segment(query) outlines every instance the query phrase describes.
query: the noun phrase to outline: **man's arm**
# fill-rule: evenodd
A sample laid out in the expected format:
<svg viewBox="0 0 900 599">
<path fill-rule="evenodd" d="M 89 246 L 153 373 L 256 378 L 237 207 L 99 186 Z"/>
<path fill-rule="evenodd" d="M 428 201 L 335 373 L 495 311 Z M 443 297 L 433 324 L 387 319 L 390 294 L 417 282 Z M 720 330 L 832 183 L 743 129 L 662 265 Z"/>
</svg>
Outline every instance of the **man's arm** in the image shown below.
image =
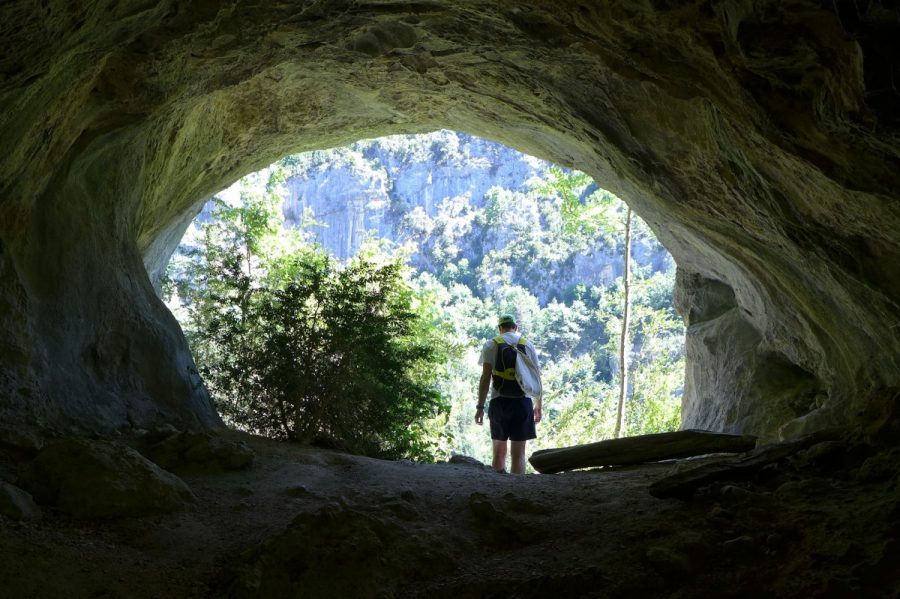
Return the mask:
<svg viewBox="0 0 900 599">
<path fill-rule="evenodd" d="M 477 405 L 479 406 L 483 406 L 490 386 L 493 369 L 493 365 L 489 363 L 483 363 L 483 370 L 479 381 Z M 483 424 L 483 419 L 484 413 L 482 408 L 477 409 L 475 419 L 476 423 L 480 425 Z"/>
</svg>

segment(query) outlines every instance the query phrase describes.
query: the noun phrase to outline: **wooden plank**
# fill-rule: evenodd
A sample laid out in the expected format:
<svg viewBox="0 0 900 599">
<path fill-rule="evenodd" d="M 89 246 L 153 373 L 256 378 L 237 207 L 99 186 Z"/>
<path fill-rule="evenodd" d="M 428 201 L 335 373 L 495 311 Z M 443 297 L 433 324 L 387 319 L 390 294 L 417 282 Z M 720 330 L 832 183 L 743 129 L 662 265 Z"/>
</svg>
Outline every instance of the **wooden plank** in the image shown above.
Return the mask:
<svg viewBox="0 0 900 599">
<path fill-rule="evenodd" d="M 689 498 L 699 487 L 718 481 L 736 481 L 748 479 L 766 465 L 777 462 L 821 442 L 840 438 L 841 430 L 829 429 L 800 438 L 757 448 L 740 459 L 706 464 L 665 477 L 653 483 L 649 490 L 654 497 L 663 498 Z"/>
<path fill-rule="evenodd" d="M 574 469 L 604 466 L 627 465 L 715 453 L 739 453 L 755 448 L 756 437 L 718 433 L 690 429 L 686 430 L 614 439 L 570 447 L 537 451 L 528 460 L 538 472 L 550 474 Z"/>
</svg>

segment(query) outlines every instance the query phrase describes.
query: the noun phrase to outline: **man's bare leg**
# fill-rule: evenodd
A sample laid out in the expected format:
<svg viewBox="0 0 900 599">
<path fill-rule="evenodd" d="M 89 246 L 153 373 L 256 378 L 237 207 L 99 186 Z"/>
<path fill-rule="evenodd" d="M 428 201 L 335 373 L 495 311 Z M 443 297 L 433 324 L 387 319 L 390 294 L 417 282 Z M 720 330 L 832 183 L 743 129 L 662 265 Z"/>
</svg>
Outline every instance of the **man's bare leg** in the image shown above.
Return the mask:
<svg viewBox="0 0 900 599">
<path fill-rule="evenodd" d="M 492 465 L 495 471 L 500 472 L 505 472 L 505 467 L 507 452 L 507 442 L 505 441 L 493 440 L 493 456 Z"/>
<path fill-rule="evenodd" d="M 511 449 L 511 472 L 514 474 L 525 474 L 525 451 L 526 441 L 510 441 Z"/>
</svg>

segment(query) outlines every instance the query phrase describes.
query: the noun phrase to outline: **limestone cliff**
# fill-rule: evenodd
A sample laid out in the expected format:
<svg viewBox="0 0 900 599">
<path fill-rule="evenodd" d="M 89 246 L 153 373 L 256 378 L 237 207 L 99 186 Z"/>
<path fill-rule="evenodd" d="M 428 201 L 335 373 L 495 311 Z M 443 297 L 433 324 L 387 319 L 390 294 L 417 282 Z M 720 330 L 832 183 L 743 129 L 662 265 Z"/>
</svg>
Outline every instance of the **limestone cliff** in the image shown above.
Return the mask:
<svg viewBox="0 0 900 599">
<path fill-rule="evenodd" d="M 287 180 L 275 187 L 275 193 L 283 197 L 282 210 L 287 228 L 303 228 L 306 235 L 341 260 L 354 256 L 367 238 L 375 237 L 411 247 L 410 263 L 413 268 L 441 275 L 447 265 L 443 260 L 435 265 L 435 248 L 455 266 L 462 265 L 475 292 L 486 297 L 491 290 L 474 282 L 474 274 L 490 252 L 503 250 L 506 243 L 523 244 L 523 240 L 508 240 L 500 231 L 503 222 L 521 220 L 523 215 L 515 210 L 499 216 L 497 224 L 473 216 L 486 211 L 494 194 L 510 192 L 530 193 L 552 165 L 494 142 L 448 130 L 420 136 L 395 136 L 353 144 L 346 148 L 288 157 L 281 162 Z M 612 235 L 600 237 L 584 250 L 573 249 L 552 263 L 552 273 L 532 268 L 529 256 L 513 261 L 508 283 L 518 285 L 534 293 L 542 306 L 554 298 L 560 299 L 575 286 L 610 286 L 622 273 L 622 248 L 610 242 Z M 636 265 L 652 273 L 673 268 L 667 251 L 649 234 L 635 237 L 631 251 Z M 216 205 L 208 201 L 196 222 L 207 219 Z M 559 211 L 549 198 L 540 197 L 547 210 Z M 527 221 L 542 229 L 550 224 L 539 218 Z M 583 193 L 590 194 L 597 188 L 590 185 Z M 265 182 L 260 179 L 257 189 L 262 192 Z"/>
<path fill-rule="evenodd" d="M 429 135 L 413 146 L 415 152 L 396 150 L 390 140 L 354 144 L 351 148 L 362 155 L 363 165 L 337 159 L 313 168 L 305 168 L 286 180 L 285 216 L 289 225 L 297 226 L 307 212 L 322 225 L 312 228 L 316 240 L 337 257 L 344 259 L 356 253 L 369 230 L 376 236 L 400 242 L 404 240 L 404 219 L 418 207 L 429 217 L 436 217 L 443 202 L 462 197 L 476 207 L 484 207 L 486 193 L 494 187 L 527 192 L 529 180 L 542 175 L 550 163 L 529 157 L 500 144 L 451 131 L 441 131 Z"/>
<path fill-rule="evenodd" d="M 873 389 L 900 386 L 900 200 L 898 18 L 893 3 L 754 0 L 674 3 L 660 2 L 343 2 L 79 2 L 13 0 L 0 6 L 0 140 L 0 393 L 3 419 L 98 428 L 167 421 L 205 427 L 219 422 L 198 380 L 181 333 L 154 293 L 141 261 L 153 271 L 175 227 L 207 197 L 240 176 L 291 152 L 333 146 L 378 135 L 449 128 L 492 138 L 535 155 L 586 171 L 636 208 L 669 248 L 692 287 L 685 294 L 684 312 L 733 292 L 732 306 L 688 335 L 695 384 L 685 398 L 689 424 L 771 431 L 787 418 L 802 417 L 785 431 L 867 421 L 890 407 L 870 400 Z M 816 398 L 812 405 L 772 403 L 769 384 Z M 742 352 L 724 351 L 734 329 L 741 329 Z M 741 418 L 750 412 L 773 414 L 772 421 Z M 788 374 L 771 379 L 771 363 Z"/>
</svg>

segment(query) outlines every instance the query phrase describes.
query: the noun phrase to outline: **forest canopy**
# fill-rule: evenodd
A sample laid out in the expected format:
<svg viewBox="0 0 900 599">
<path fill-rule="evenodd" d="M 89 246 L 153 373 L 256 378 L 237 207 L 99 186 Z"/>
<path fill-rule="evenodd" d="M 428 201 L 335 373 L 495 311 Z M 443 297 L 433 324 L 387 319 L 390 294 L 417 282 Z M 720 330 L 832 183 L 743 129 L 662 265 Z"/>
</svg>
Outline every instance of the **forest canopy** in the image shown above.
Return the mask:
<svg viewBox="0 0 900 599">
<path fill-rule="evenodd" d="M 210 201 L 171 260 L 163 293 L 184 328 L 199 368 L 223 416 L 233 426 L 274 437 L 323 442 L 368 455 L 435 460 L 456 452 L 489 460 L 490 442 L 487 431 L 473 425 L 480 345 L 494 334 L 497 314 L 511 311 L 540 351 L 547 394 L 535 449 L 601 440 L 613 435 L 619 367 L 618 347 L 623 305 L 622 281 L 625 205 L 582 173 L 532 161 L 533 175 L 510 189 L 479 179 L 484 194 L 463 193 L 418 203 L 397 192 L 404 169 L 472 177 L 471 172 L 490 173 L 502 155 L 487 142 L 450 132 L 366 140 L 345 148 L 291 156 L 239 182 Z M 636 249 L 632 254 L 628 361 L 629 375 L 624 433 L 635 434 L 678 429 L 683 378 L 683 325 L 672 306 L 674 263 L 644 223 L 636 218 L 632 226 Z M 346 218 L 309 201 L 298 211 L 296 195 L 314 183 L 327 195 L 326 181 L 360 180 L 377 190 L 379 223 L 342 258 L 329 246 Z"/>
</svg>

